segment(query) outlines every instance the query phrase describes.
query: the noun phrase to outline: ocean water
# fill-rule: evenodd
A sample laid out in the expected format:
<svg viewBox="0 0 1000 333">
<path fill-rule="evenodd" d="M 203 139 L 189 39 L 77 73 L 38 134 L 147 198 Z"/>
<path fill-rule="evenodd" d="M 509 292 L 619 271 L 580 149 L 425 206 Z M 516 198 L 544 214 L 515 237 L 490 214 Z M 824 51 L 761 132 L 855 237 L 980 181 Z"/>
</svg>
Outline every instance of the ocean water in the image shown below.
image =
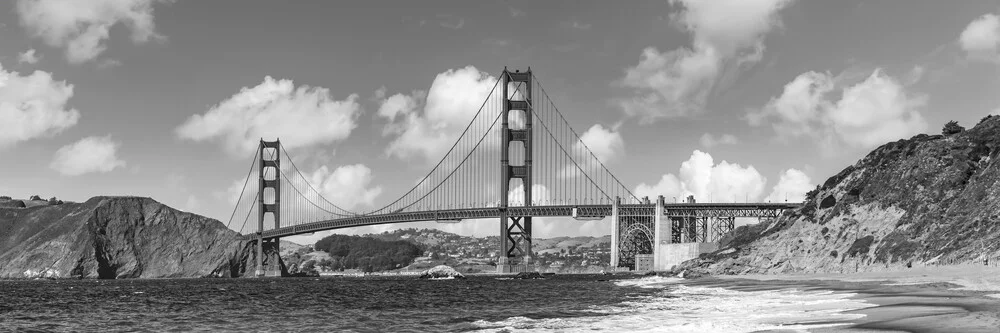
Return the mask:
<svg viewBox="0 0 1000 333">
<path fill-rule="evenodd" d="M 716 284 L 686 285 L 676 279 L 656 277 L 643 278 L 594 275 L 559 275 L 542 280 L 515 280 L 478 275 L 464 280 L 421 280 L 410 277 L 243 279 L 86 280 L 54 280 L 0 281 L 0 331 L 253 331 L 458 332 L 568 332 L 591 331 L 650 332 L 748 332 L 785 329 L 798 330 L 842 325 L 861 315 L 841 314 L 845 310 L 864 308 L 871 305 L 851 298 L 851 293 L 771 287 L 756 291 L 735 291 Z"/>
</svg>

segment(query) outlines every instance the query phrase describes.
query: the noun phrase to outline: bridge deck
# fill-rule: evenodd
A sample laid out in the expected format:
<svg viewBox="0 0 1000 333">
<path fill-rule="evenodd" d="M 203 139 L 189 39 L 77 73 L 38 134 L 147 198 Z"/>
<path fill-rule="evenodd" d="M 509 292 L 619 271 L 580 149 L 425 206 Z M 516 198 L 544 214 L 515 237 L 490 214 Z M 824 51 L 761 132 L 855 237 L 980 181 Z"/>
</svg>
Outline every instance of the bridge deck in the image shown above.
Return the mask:
<svg viewBox="0 0 1000 333">
<path fill-rule="evenodd" d="M 479 219 L 500 218 L 501 209 L 497 207 L 389 213 L 385 214 L 351 216 L 284 227 L 263 231 L 262 237 L 268 239 L 338 229 L 372 225 L 426 221 Z M 785 210 L 799 208 L 802 204 L 778 203 L 668 203 L 664 205 L 665 216 L 676 217 L 775 217 Z M 612 216 L 612 205 L 551 205 L 549 206 L 507 207 L 507 215 L 513 217 L 525 216 L 540 217 L 573 217 L 573 209 L 576 208 L 578 217 L 586 217 L 591 218 Z M 655 204 L 636 204 L 632 205 L 620 205 L 620 209 L 630 210 L 653 211 Z M 240 235 L 243 240 L 256 238 L 256 234 Z"/>
</svg>

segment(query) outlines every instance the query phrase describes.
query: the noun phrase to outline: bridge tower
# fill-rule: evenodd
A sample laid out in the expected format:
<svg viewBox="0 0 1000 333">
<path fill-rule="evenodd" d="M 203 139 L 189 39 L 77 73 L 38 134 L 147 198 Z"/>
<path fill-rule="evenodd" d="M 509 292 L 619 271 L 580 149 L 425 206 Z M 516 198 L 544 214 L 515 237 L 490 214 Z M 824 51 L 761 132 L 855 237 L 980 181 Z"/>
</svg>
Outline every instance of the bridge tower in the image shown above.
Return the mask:
<svg viewBox="0 0 1000 333">
<path fill-rule="evenodd" d="M 278 237 L 265 239 L 263 237 L 265 218 L 269 212 L 273 218 L 275 230 L 280 227 L 280 154 L 280 140 L 272 141 L 265 141 L 261 138 L 258 150 L 259 182 L 258 209 L 258 226 L 256 235 L 257 247 L 255 276 L 259 277 L 268 276 L 281 276 L 281 270 L 279 260 L 280 250 Z M 268 203 L 268 197 L 273 198 L 273 202 Z M 269 196 L 266 189 L 272 189 Z M 268 253 L 265 261 L 265 247 Z"/>
<path fill-rule="evenodd" d="M 497 268 L 498 273 L 508 273 L 528 270 L 532 257 L 532 216 L 508 216 L 508 209 L 511 180 L 517 178 L 522 181 L 524 206 L 532 206 L 532 78 L 530 67 L 527 72 L 510 72 L 505 67 L 501 79 L 503 95 L 502 104 L 501 153 L 500 212 L 500 251 Z M 523 142 L 523 165 L 510 165 L 510 145 L 517 141 Z M 510 119 L 511 111 L 522 111 L 523 128 L 511 128 Z M 522 98 L 518 100 L 511 99 L 513 95 L 519 92 Z M 512 82 L 515 87 L 514 92 L 508 91 Z"/>
</svg>

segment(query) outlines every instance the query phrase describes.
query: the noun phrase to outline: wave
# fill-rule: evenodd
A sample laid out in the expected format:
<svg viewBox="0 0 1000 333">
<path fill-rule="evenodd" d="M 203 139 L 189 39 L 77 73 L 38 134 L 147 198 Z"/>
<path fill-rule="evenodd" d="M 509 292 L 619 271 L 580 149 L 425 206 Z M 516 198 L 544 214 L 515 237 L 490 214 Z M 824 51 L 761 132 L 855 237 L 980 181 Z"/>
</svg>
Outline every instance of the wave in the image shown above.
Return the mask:
<svg viewBox="0 0 1000 333">
<path fill-rule="evenodd" d="M 639 297 L 616 305 L 591 308 L 592 316 L 569 318 L 552 318 L 534 319 L 523 317 L 513 317 L 493 322 L 480 320 L 472 323 L 484 332 L 509 332 L 513 331 L 554 332 L 589 330 L 607 332 L 751 332 L 765 330 L 805 330 L 844 325 L 865 315 L 859 314 L 848 314 L 842 312 L 875 306 L 858 299 L 852 299 L 855 294 L 826 291 L 790 289 L 759 291 L 738 291 L 715 287 L 688 286 L 676 283 L 683 279 L 659 277 L 648 277 L 639 279 L 617 281 L 617 285 L 625 287 L 658 288 L 664 290 L 653 296 Z"/>
</svg>

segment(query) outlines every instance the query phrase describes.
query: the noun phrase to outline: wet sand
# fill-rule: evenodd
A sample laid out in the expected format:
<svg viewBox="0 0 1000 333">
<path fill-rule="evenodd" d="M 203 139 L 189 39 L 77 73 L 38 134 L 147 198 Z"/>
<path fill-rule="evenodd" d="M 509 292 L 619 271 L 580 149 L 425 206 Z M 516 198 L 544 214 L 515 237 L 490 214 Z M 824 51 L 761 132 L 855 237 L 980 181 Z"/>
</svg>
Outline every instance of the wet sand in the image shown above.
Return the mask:
<svg viewBox="0 0 1000 333">
<path fill-rule="evenodd" d="M 845 274 L 765 275 L 722 276 L 715 279 L 708 279 L 696 284 L 722 287 L 743 291 L 794 288 L 804 290 L 822 289 L 855 294 L 854 298 L 861 299 L 874 306 L 846 312 L 865 316 L 838 327 L 809 330 L 815 332 L 912 332 L 916 333 L 933 332 L 951 333 L 966 332 L 1000 333 L 1000 285 L 1000 268 L 968 265 L 913 268 L 900 271 Z"/>
</svg>

